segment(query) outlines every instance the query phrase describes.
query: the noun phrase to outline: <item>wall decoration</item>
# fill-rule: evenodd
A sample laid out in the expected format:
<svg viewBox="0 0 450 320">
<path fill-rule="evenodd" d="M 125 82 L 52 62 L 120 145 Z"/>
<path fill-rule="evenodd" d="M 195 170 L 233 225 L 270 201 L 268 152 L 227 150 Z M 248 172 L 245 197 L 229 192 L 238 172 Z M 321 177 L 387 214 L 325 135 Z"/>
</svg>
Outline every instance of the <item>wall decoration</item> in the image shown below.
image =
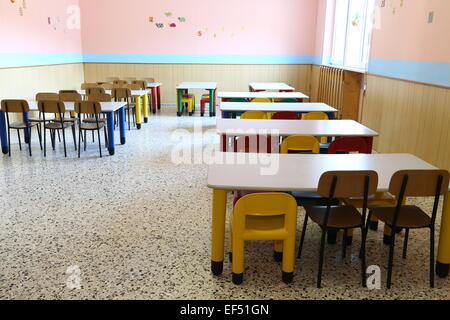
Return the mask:
<svg viewBox="0 0 450 320">
<path fill-rule="evenodd" d="M 180 17 L 178 18 L 179 22 L 186 22 L 186 18 L 182 17 Z"/>
<path fill-rule="evenodd" d="M 164 13 L 166 17 L 171 17 L 172 16 L 172 12 L 166 12 Z"/>
<path fill-rule="evenodd" d="M 164 24 L 162 23 L 156 23 L 156 27 L 159 28 L 164 28 Z"/>
<path fill-rule="evenodd" d="M 171 23 L 169 26 L 172 28 L 175 28 L 177 25 L 175 23 Z"/>
<path fill-rule="evenodd" d="M 153 23 L 154 22 L 154 18 L 150 16 L 148 20 L 149 20 L 150 23 Z"/>
<path fill-rule="evenodd" d="M 428 16 L 428 24 L 429 24 L 433 23 L 434 19 L 434 13 L 433 11 L 429 13 Z"/>
</svg>

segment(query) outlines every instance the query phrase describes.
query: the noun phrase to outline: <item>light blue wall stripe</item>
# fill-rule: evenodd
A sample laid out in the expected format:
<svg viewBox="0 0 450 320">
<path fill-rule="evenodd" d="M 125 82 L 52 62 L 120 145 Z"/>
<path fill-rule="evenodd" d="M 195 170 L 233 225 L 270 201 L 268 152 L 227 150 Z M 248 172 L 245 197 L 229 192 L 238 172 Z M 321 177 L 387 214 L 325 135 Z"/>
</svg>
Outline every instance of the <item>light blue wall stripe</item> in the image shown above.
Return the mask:
<svg viewBox="0 0 450 320">
<path fill-rule="evenodd" d="M 99 63 L 165 63 L 210 64 L 312 64 L 318 57 L 314 55 L 177 55 L 163 54 L 159 55 L 147 54 L 118 54 L 96 53 L 84 53 L 83 58 L 84 62 Z"/>
<path fill-rule="evenodd" d="M 403 79 L 446 86 L 450 86 L 450 63 L 440 62 L 413 61 L 401 60 L 373 59 L 370 59 L 368 73 Z"/>
<path fill-rule="evenodd" d="M 58 64 L 75 63 L 81 63 L 83 58 L 81 53 L 60 53 L 56 54 L 50 53 L 46 54 L 26 53 L 0 53 L 0 68 L 17 67 L 29 66 L 48 65 Z"/>
</svg>

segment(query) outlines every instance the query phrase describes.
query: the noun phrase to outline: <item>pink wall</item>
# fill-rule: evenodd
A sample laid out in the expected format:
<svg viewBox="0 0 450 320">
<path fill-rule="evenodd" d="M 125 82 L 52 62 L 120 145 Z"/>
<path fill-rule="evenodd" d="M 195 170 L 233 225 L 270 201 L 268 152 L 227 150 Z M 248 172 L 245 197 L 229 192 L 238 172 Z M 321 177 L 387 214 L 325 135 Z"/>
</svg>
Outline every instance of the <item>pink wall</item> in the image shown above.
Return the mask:
<svg viewBox="0 0 450 320">
<path fill-rule="evenodd" d="M 72 5 L 79 5 L 78 0 L 26 0 L 24 6 L 24 0 L 15 0 L 14 3 L 10 0 L 2 0 L 0 3 L 0 38 L 2 42 L 0 48 L 0 53 L 80 53 L 82 49 L 81 42 L 81 33 L 79 29 L 67 29 L 66 22 L 69 15 L 66 11 L 68 7 Z M 49 16 L 51 24 L 47 24 Z"/>
<path fill-rule="evenodd" d="M 373 33 L 372 43 L 371 58 L 442 62 L 450 62 L 450 41 L 448 41 L 450 29 L 450 0 L 404 0 L 403 7 L 400 7 L 400 1 L 386 0 L 386 7 L 380 9 L 380 14 L 379 29 L 375 29 Z M 428 16 L 431 11 L 434 11 L 434 23 L 428 24 Z M 395 14 L 393 8 L 396 7 Z"/>
<path fill-rule="evenodd" d="M 200 0 L 181 1 L 177 0 L 94 0 L 80 0 L 82 11 L 82 26 L 83 52 L 88 53 L 159 54 L 224 54 L 313 55 L 315 50 L 315 33 L 317 0 L 231 0 L 224 1 Z M 154 25 L 158 22 L 163 22 L 165 26 L 160 30 Z M 172 29 L 167 25 L 173 21 L 178 26 Z M 164 12 L 171 12 L 174 16 L 167 18 Z M 178 17 L 185 17 L 187 22 L 179 22 Z M 154 23 L 149 22 L 149 16 L 154 17 Z M 198 36 L 198 31 L 202 31 L 202 36 Z"/>
</svg>

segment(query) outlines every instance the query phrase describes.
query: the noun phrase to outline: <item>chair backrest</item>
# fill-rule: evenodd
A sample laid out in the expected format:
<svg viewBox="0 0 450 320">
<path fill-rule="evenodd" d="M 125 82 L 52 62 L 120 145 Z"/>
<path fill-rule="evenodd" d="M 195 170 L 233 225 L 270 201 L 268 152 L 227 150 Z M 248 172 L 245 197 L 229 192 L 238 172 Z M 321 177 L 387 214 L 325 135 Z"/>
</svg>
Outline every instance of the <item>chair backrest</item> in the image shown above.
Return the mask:
<svg viewBox="0 0 450 320">
<path fill-rule="evenodd" d="M 136 80 L 136 77 L 124 77 L 123 80 L 124 80 L 128 83 L 132 83 L 132 81 Z"/>
<path fill-rule="evenodd" d="M 327 114 L 322 112 L 309 112 L 311 113 L 307 113 L 302 116 L 302 120 L 329 120 L 329 118 Z"/>
<path fill-rule="evenodd" d="M 84 90 L 92 88 L 96 88 L 100 85 L 97 83 L 84 83 L 81 85 L 81 89 Z"/>
<path fill-rule="evenodd" d="M 88 95 L 88 101 L 106 102 L 111 102 L 112 98 L 111 95 L 103 93 L 95 93 Z"/>
<path fill-rule="evenodd" d="M 341 198 L 364 197 L 365 195 L 366 182 L 367 184 L 367 197 L 376 194 L 378 183 L 378 174 L 374 171 L 328 171 L 321 175 L 318 186 L 318 193 L 325 198 Z"/>
<path fill-rule="evenodd" d="M 329 154 L 346 153 L 358 152 L 359 153 L 372 153 L 366 142 L 363 138 L 359 137 L 342 137 L 344 138 L 339 138 L 335 140 L 329 145 L 328 152 Z"/>
<path fill-rule="evenodd" d="M 105 89 L 101 87 L 96 87 L 94 88 L 90 88 L 86 89 L 86 93 L 87 95 L 96 94 L 105 94 Z"/>
<path fill-rule="evenodd" d="M 111 82 L 111 83 L 117 80 L 121 80 L 120 79 L 119 77 L 107 77 L 106 80 L 107 82 Z"/>
<path fill-rule="evenodd" d="M 320 144 L 318 140 L 314 136 L 302 135 L 293 135 L 295 136 L 290 136 L 284 139 L 281 145 L 280 150 L 280 154 L 299 153 L 312 153 L 316 154 L 320 153 Z"/>
<path fill-rule="evenodd" d="M 114 80 L 113 84 L 122 86 L 128 83 L 126 82 L 128 81 L 123 80 Z"/>
<path fill-rule="evenodd" d="M 298 99 L 292 98 L 287 98 L 283 99 L 279 102 L 284 103 L 297 103 L 299 102 Z"/>
<path fill-rule="evenodd" d="M 255 98 L 251 100 L 251 102 L 256 103 L 272 103 L 272 101 L 270 99 L 266 98 Z"/>
<path fill-rule="evenodd" d="M 105 83 L 100 85 L 101 87 L 102 88 L 106 90 L 111 90 L 115 87 L 117 87 L 112 83 Z"/>
<path fill-rule="evenodd" d="M 59 94 L 57 93 L 37 93 L 35 99 L 37 101 L 44 101 L 42 100 L 51 101 L 59 101 Z"/>
<path fill-rule="evenodd" d="M 1 109 L 3 112 L 10 113 L 18 113 L 29 112 L 29 106 L 27 101 L 25 100 L 2 100 L 1 103 Z"/>
<path fill-rule="evenodd" d="M 111 91 L 111 96 L 115 99 L 121 99 L 119 98 L 127 99 L 131 97 L 131 90 L 128 88 L 113 88 Z"/>
<path fill-rule="evenodd" d="M 156 82 L 154 78 L 145 78 L 143 79 L 149 83 L 155 83 Z"/>
<path fill-rule="evenodd" d="M 140 85 L 138 84 L 126 84 L 122 86 L 125 88 L 127 88 L 131 90 L 140 90 L 142 89 Z"/>
<path fill-rule="evenodd" d="M 429 197 L 439 195 L 443 195 L 448 192 L 449 180 L 449 172 L 445 170 L 403 170 L 395 173 L 392 177 L 390 182 L 389 191 L 391 194 L 399 198 L 401 195 L 403 183 L 404 185 L 404 197 Z M 441 185 L 439 190 L 437 190 L 438 182 L 441 178 Z"/>
<path fill-rule="evenodd" d="M 61 90 L 59 93 L 59 97 L 60 101 L 67 102 L 75 102 L 82 101 L 82 98 L 80 94 L 76 91 Z"/>
<path fill-rule="evenodd" d="M 147 82 L 144 80 L 134 80 L 133 79 L 132 84 L 136 84 L 140 86 L 140 89 L 145 89 L 147 85 Z"/>
<path fill-rule="evenodd" d="M 248 99 L 244 98 L 231 98 L 227 100 L 229 101 L 228 102 L 246 103 L 249 102 Z"/>
<path fill-rule="evenodd" d="M 287 111 L 283 111 L 281 112 L 277 112 L 273 114 L 271 119 L 286 120 L 298 120 L 300 119 L 299 115 L 295 112 Z"/>
<path fill-rule="evenodd" d="M 64 114 L 65 112 L 65 107 L 64 102 L 60 101 L 46 100 L 41 100 L 43 101 L 38 101 L 38 108 L 39 112 L 45 113 Z"/>
<path fill-rule="evenodd" d="M 239 199 L 233 209 L 233 231 L 240 233 L 245 231 L 246 227 L 246 222 L 248 218 L 252 218 L 252 228 L 259 230 L 288 229 L 296 228 L 297 216 L 297 204 L 294 197 L 285 193 L 253 193 L 245 196 Z"/>
<path fill-rule="evenodd" d="M 239 117 L 242 119 L 267 119 L 267 116 L 265 112 L 259 111 L 248 111 L 244 113 Z"/>
<path fill-rule="evenodd" d="M 79 114 L 99 114 L 102 112 L 101 105 L 98 101 L 83 101 L 75 103 L 75 112 Z"/>
</svg>

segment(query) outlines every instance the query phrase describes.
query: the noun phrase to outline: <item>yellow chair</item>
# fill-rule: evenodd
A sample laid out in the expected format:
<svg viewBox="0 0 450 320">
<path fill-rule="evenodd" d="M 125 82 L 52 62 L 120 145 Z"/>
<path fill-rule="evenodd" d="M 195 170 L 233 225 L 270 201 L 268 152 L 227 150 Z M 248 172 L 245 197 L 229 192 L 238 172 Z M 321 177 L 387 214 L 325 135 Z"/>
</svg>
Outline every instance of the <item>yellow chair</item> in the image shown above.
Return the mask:
<svg viewBox="0 0 450 320">
<path fill-rule="evenodd" d="M 295 262 L 295 252 L 297 221 L 297 205 L 295 200 L 291 195 L 283 193 L 258 193 L 245 196 L 238 201 L 234 207 L 230 230 L 230 257 L 232 261 L 232 282 L 237 285 L 243 283 L 244 261 L 244 249 L 245 241 L 258 240 L 274 240 L 282 243 L 282 280 L 286 283 L 291 283 L 293 279 L 294 266 Z"/>
<path fill-rule="evenodd" d="M 329 120 L 329 118 L 327 114 L 322 112 L 309 112 L 311 113 L 304 114 L 301 119 L 304 120 Z M 328 142 L 328 138 L 324 137 L 321 137 L 320 139 L 320 143 L 325 144 L 329 143 Z M 324 148 L 327 148 L 327 146 L 324 146 Z"/>
<path fill-rule="evenodd" d="M 273 101 L 271 99 L 265 98 L 255 98 L 250 101 L 253 103 L 272 103 Z M 267 119 L 271 119 L 274 113 L 272 111 L 271 113 L 267 113 Z"/>
<path fill-rule="evenodd" d="M 283 143 L 281 144 L 280 151 L 281 154 L 296 153 L 300 153 L 305 152 L 317 154 L 320 153 L 320 145 L 318 140 L 314 136 L 302 135 L 293 135 L 295 136 L 290 136 L 284 139 Z"/>
<path fill-rule="evenodd" d="M 267 115 L 265 112 L 259 111 L 246 111 L 248 112 L 244 112 L 241 116 L 240 119 L 267 119 Z"/>
<path fill-rule="evenodd" d="M 192 115 L 195 109 L 195 95 L 191 94 L 184 94 L 182 98 L 182 103 L 184 105 L 182 106 L 187 105 L 189 116 L 193 116 Z"/>
</svg>

